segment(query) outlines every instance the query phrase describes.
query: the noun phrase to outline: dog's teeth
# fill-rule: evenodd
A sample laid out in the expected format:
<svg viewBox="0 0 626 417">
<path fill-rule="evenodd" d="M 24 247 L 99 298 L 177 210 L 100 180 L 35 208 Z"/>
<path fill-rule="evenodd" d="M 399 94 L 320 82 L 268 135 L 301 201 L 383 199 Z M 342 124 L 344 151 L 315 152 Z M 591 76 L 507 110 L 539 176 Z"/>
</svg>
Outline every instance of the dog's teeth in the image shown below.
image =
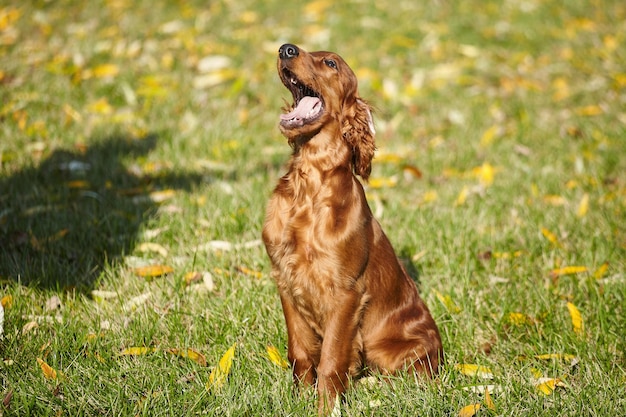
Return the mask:
<svg viewBox="0 0 626 417">
<path fill-rule="evenodd" d="M 292 84 L 296 85 L 297 84 L 297 80 L 295 78 L 291 78 L 291 80 L 290 80 Z"/>
</svg>

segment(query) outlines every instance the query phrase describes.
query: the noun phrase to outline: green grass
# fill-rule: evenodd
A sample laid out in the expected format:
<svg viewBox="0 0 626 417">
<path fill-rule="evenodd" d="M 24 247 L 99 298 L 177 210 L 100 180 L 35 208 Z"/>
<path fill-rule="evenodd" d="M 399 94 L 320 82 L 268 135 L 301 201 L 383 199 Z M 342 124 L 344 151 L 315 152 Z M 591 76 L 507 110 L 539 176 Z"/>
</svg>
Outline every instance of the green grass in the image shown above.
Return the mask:
<svg viewBox="0 0 626 417">
<path fill-rule="evenodd" d="M 276 127 L 283 97 L 289 99 L 275 73 L 276 50 L 287 40 L 311 50 L 325 49 L 339 52 L 358 73 L 361 95 L 375 106 L 380 156 L 373 166 L 373 180 L 395 181 L 395 186 L 368 187 L 367 197 L 399 254 L 413 259 L 421 291 L 441 328 L 447 360 L 438 381 L 422 384 L 405 375 L 369 387 L 362 383 L 346 395 L 344 415 L 456 415 L 466 404 L 481 403 L 480 415 L 622 415 L 626 409 L 626 110 L 626 7 L 622 1 L 520 2 L 323 2 L 157 2 L 115 0 L 84 2 L 13 2 L 0 7 L 0 286 L 4 307 L 4 334 L 0 341 L 0 415 L 315 415 L 311 395 L 293 396 L 290 373 L 267 360 L 266 346 L 273 345 L 285 356 L 286 335 L 280 305 L 262 245 L 225 251 L 206 248 L 207 241 L 226 241 L 237 244 L 259 240 L 266 202 L 291 151 Z M 220 390 L 206 390 L 209 375 L 227 349 L 237 345 L 228 380 Z M 545 396 L 534 386 L 533 373 L 564 379 L 566 385 Z M 136 275 L 134 268 L 145 263 L 172 266 L 172 274 L 147 280 Z M 189 271 L 211 272 L 216 288 L 210 292 L 184 278 Z M 491 368 L 493 380 L 460 374 L 458 364 L 479 364 Z M 498 386 L 491 394 L 496 410 L 488 410 L 482 395 L 463 388 L 487 384 Z M 192 348 L 206 357 L 208 367 L 165 351 Z M 578 307 L 584 323 L 583 332 L 575 332 L 566 302 Z M 119 356 L 125 348 L 146 346 L 157 351 L 139 356 Z M 57 380 L 45 378 L 37 357 L 59 372 Z M 552 271 L 569 266 L 586 267 L 586 272 L 556 276 Z M 547 353 L 574 355 L 579 361 L 536 359 Z M 51 311 L 45 305 L 55 295 L 62 305 Z M 149 298 L 133 308 L 126 304 L 142 294 Z M 112 291 L 116 296 L 102 300 L 93 291 Z M 226 67 L 205 58 L 227 56 Z M 523 313 L 526 322 L 513 323 L 511 313 Z M 164 201 L 154 201 L 155 192 L 166 192 Z M 595 274 L 607 262 L 607 272 Z"/>
</svg>

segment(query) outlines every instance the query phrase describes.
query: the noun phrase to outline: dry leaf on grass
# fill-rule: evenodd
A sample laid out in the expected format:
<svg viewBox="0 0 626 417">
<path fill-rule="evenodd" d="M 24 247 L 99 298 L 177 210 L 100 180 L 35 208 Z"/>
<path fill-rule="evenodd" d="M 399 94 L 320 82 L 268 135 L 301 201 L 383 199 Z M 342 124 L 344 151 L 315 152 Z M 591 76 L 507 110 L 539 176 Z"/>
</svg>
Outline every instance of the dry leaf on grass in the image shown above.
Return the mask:
<svg viewBox="0 0 626 417">
<path fill-rule="evenodd" d="M 175 355 L 192 360 L 202 366 L 207 366 L 207 362 L 205 356 L 199 352 L 195 350 L 190 348 L 184 349 L 171 348 L 166 350 L 166 352 Z"/>
<path fill-rule="evenodd" d="M 271 362 L 280 367 L 285 369 L 289 367 L 289 363 L 284 359 L 280 353 L 277 348 L 269 344 L 266 348 L 267 353 L 269 358 Z"/>
<path fill-rule="evenodd" d="M 456 364 L 455 369 L 459 370 L 463 374 L 469 376 L 474 376 L 485 379 L 493 379 L 494 375 L 490 369 L 484 366 L 473 364 Z"/>
<path fill-rule="evenodd" d="M 234 355 L 235 353 L 236 344 L 233 344 L 223 355 L 220 360 L 217 366 L 213 370 L 209 376 L 209 380 L 206 385 L 207 390 L 217 389 L 221 388 L 224 384 L 230 372 Z"/>
</svg>

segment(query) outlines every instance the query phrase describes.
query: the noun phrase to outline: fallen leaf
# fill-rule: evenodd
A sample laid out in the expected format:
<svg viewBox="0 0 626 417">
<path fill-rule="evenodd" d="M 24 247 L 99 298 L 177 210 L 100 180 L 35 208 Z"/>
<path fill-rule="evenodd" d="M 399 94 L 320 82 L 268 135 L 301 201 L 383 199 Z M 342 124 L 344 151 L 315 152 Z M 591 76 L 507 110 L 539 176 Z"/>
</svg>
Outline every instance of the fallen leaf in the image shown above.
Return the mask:
<svg viewBox="0 0 626 417">
<path fill-rule="evenodd" d="M 605 262 L 593 273 L 593 277 L 598 280 L 603 278 L 607 271 L 609 266 L 609 262 Z"/>
<path fill-rule="evenodd" d="M 186 285 L 189 285 L 196 282 L 200 281 L 202 278 L 202 274 L 199 272 L 194 271 L 186 272 L 182 279 L 184 280 Z"/>
<path fill-rule="evenodd" d="M 478 385 L 466 386 L 462 388 L 464 391 L 468 391 L 478 395 L 483 394 L 488 390 L 490 393 L 497 394 L 502 393 L 503 389 L 503 387 L 499 385 L 496 385 L 491 384 L 487 385 Z"/>
<path fill-rule="evenodd" d="M 66 186 L 71 189 L 86 189 L 90 187 L 90 183 L 88 181 L 82 180 L 74 180 L 66 183 Z"/>
<path fill-rule="evenodd" d="M 39 326 L 37 322 L 33 320 L 25 324 L 22 329 L 22 335 L 24 335 L 31 331 Z"/>
<path fill-rule="evenodd" d="M 533 319 L 529 316 L 523 313 L 515 312 L 511 312 L 507 317 L 507 321 L 511 324 L 518 326 L 527 325 L 531 325 L 535 323 L 535 320 Z"/>
<path fill-rule="evenodd" d="M 236 345 L 237 344 L 233 344 L 223 355 L 220 360 L 218 364 L 213 370 L 209 376 L 209 380 L 206 386 L 207 390 L 214 389 L 222 387 L 224 383 L 230 372 L 235 351 Z"/>
<path fill-rule="evenodd" d="M 48 379 L 52 379 L 56 380 L 57 378 L 57 371 L 50 366 L 44 361 L 40 358 L 36 358 L 37 361 L 42 371 L 45 378 Z"/>
<path fill-rule="evenodd" d="M 466 405 L 459 410 L 458 416 L 461 417 L 473 417 L 481 407 L 481 403 L 476 403 L 474 404 Z"/>
<path fill-rule="evenodd" d="M 542 235 L 551 243 L 555 245 L 556 246 L 560 247 L 561 245 L 556 235 L 546 228 L 541 227 L 541 231 Z"/>
<path fill-rule="evenodd" d="M 491 411 L 496 411 L 496 408 L 491 397 L 489 389 L 486 386 L 485 391 L 485 395 L 484 402 L 488 409 L 493 410 Z"/>
<path fill-rule="evenodd" d="M 459 370 L 463 374 L 469 376 L 474 376 L 485 379 L 493 379 L 494 375 L 490 369 L 484 366 L 473 364 L 456 364 L 455 369 Z"/>
<path fill-rule="evenodd" d="M 244 266 L 240 266 L 236 269 L 240 272 L 246 275 L 249 275 L 259 279 L 262 278 L 263 274 L 261 272 L 253 270 Z"/>
<path fill-rule="evenodd" d="M 210 241 L 205 244 L 200 245 L 195 248 L 195 250 L 208 251 L 219 251 L 217 250 L 227 251 L 252 248 L 255 247 L 260 246 L 264 243 L 259 239 L 255 240 L 242 243 L 234 244 L 228 241 L 216 240 Z"/>
<path fill-rule="evenodd" d="M 589 271 L 588 270 L 587 267 L 583 266 L 566 266 L 568 267 L 563 267 L 554 269 L 550 272 L 550 276 L 553 278 L 560 277 L 558 276 L 571 275 Z"/>
<path fill-rule="evenodd" d="M 173 272 L 174 271 L 172 267 L 165 265 L 148 265 L 150 266 L 138 267 L 133 269 L 136 274 L 141 277 L 146 278 L 153 278 L 162 276 Z"/>
<path fill-rule="evenodd" d="M 92 298 L 96 301 L 100 302 L 105 300 L 114 298 L 118 297 L 118 293 L 113 291 L 93 290 L 92 289 L 91 294 Z"/>
<path fill-rule="evenodd" d="M 581 218 L 587 215 L 589 204 L 589 196 L 586 192 L 581 199 L 577 211 L 577 217 Z"/>
<path fill-rule="evenodd" d="M 273 346 L 269 345 L 266 348 L 267 353 L 269 358 L 271 362 L 278 366 L 282 368 L 287 368 L 289 367 L 289 363 L 283 358 L 277 348 Z"/>
<path fill-rule="evenodd" d="M 0 304 L 6 309 L 10 308 L 12 306 L 13 302 L 13 298 L 9 293 L 1 298 L 0 300 Z"/>
<path fill-rule="evenodd" d="M 603 109 L 598 105 L 589 105 L 587 106 L 579 107 L 574 110 L 577 115 L 582 116 L 595 116 L 599 115 L 603 113 Z"/>
<path fill-rule="evenodd" d="M 568 362 L 573 367 L 579 363 L 579 358 L 574 355 L 570 354 L 555 353 L 546 354 L 536 355 L 535 358 L 542 360 L 560 360 Z"/>
<path fill-rule="evenodd" d="M 203 73 L 211 72 L 222 69 L 231 67 L 231 60 L 228 56 L 222 55 L 211 55 L 200 59 L 196 66 L 198 72 Z"/>
<path fill-rule="evenodd" d="M 11 404 L 11 402 L 13 395 L 13 391 L 14 390 L 10 389 L 6 393 L 3 399 L 2 404 L 5 409 L 9 409 Z"/>
<path fill-rule="evenodd" d="M 167 349 L 166 352 L 175 355 L 185 358 L 187 358 L 197 363 L 202 366 L 208 366 L 204 355 L 199 352 L 195 350 L 190 348 L 184 349 L 179 349 L 173 348 L 171 349 Z"/>
<path fill-rule="evenodd" d="M 541 377 L 536 380 L 535 385 L 540 392 L 545 395 L 551 395 L 556 388 L 557 387 L 566 387 L 566 386 L 562 379 L 558 378 L 549 378 Z"/>
<path fill-rule="evenodd" d="M 119 354 L 118 352 L 118 356 L 137 356 L 146 355 L 150 353 L 156 352 L 156 348 L 148 347 L 130 347 L 125 349 L 123 349 Z"/>
<path fill-rule="evenodd" d="M 132 298 L 123 305 L 123 310 L 134 310 L 138 307 L 142 305 L 151 297 L 151 293 L 147 292 Z"/>
<path fill-rule="evenodd" d="M 439 292 L 435 290 L 435 293 L 437 297 L 450 313 L 458 313 L 462 310 L 461 309 L 452 299 L 448 294 L 444 295 Z"/>
<path fill-rule="evenodd" d="M 487 129 L 483 134 L 481 137 L 480 142 L 480 146 L 483 147 L 487 147 L 491 145 L 500 129 L 498 125 L 493 125 Z"/>
<path fill-rule="evenodd" d="M 552 206 L 559 207 L 564 205 L 567 204 L 567 199 L 559 195 L 546 195 L 543 197 L 543 201 L 547 204 L 548 204 Z"/>
<path fill-rule="evenodd" d="M 107 115 L 113 113 L 113 107 L 111 106 L 106 98 L 102 98 L 98 100 L 87 105 L 87 110 L 92 113 L 97 114 Z"/>
<path fill-rule="evenodd" d="M 95 67 L 91 70 L 91 74 L 96 78 L 109 78 L 117 76 L 119 73 L 119 67 L 114 64 L 104 64 Z"/>
<path fill-rule="evenodd" d="M 45 304 L 45 310 L 48 311 L 52 311 L 57 309 L 61 307 L 62 304 L 60 298 L 56 295 L 54 295 L 47 300 Z"/>
<path fill-rule="evenodd" d="M 459 206 L 464 205 L 467 199 L 469 192 L 468 186 L 464 186 L 463 188 L 457 197 L 455 201 L 454 206 Z"/>
<path fill-rule="evenodd" d="M 152 252 L 157 253 L 163 257 L 167 257 L 168 253 L 168 250 L 160 244 L 148 242 L 144 242 L 137 246 L 137 249 L 142 252 Z"/>
<path fill-rule="evenodd" d="M 421 171 L 416 167 L 412 165 L 405 165 L 402 169 L 404 173 L 415 178 L 420 179 L 424 176 L 423 175 Z"/>
<path fill-rule="evenodd" d="M 396 186 L 397 182 L 397 178 L 394 176 L 390 177 L 386 177 L 370 178 L 368 182 L 369 187 L 374 188 L 372 189 L 387 188 L 391 188 Z"/>
<path fill-rule="evenodd" d="M 573 328 L 574 332 L 578 334 L 582 334 L 584 329 L 583 320 L 582 316 L 580 312 L 576 306 L 572 302 L 567 302 L 567 307 L 570 315 Z"/>
</svg>

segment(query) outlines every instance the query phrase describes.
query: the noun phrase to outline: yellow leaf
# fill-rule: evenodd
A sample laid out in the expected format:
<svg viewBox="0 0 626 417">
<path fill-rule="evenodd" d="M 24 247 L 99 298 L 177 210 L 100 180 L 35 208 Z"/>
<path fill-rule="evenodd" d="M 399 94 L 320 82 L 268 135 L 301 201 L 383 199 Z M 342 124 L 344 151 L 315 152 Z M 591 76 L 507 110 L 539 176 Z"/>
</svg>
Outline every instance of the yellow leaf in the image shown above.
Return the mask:
<svg viewBox="0 0 626 417">
<path fill-rule="evenodd" d="M 173 348 L 171 349 L 167 349 L 166 352 L 175 355 L 185 358 L 187 358 L 197 363 L 202 366 L 208 366 L 204 355 L 199 352 L 195 350 L 190 348 L 184 349 L 179 349 Z"/>
<path fill-rule="evenodd" d="M 458 414 L 459 417 L 473 417 L 476 413 L 481 407 L 481 403 L 474 403 L 476 404 L 472 404 L 462 407 L 460 410 Z"/>
<path fill-rule="evenodd" d="M 91 103 L 87 107 L 88 111 L 92 113 L 101 114 L 110 114 L 113 112 L 113 108 L 105 97 L 100 99 Z"/>
<path fill-rule="evenodd" d="M 131 347 L 123 350 L 117 355 L 122 356 L 137 356 L 144 355 L 155 352 L 157 348 L 145 347 Z"/>
<path fill-rule="evenodd" d="M 7 309 L 11 307 L 13 303 L 13 297 L 10 295 L 4 295 L 0 301 L 0 302 L 3 308 Z"/>
<path fill-rule="evenodd" d="M 606 273 L 608 269 L 609 265 L 609 263 L 607 262 L 605 262 L 595 271 L 593 275 L 595 279 L 601 279 Z"/>
<path fill-rule="evenodd" d="M 449 295 L 444 295 L 439 292 L 435 290 L 435 293 L 437 297 L 450 313 L 459 313 L 461 310 L 461 308 L 457 306 Z"/>
<path fill-rule="evenodd" d="M 481 166 L 477 167 L 472 170 L 472 174 L 479 179 L 479 182 L 485 187 L 489 186 L 493 183 L 496 170 L 491 164 L 487 163 L 483 163 Z"/>
<path fill-rule="evenodd" d="M 119 74 L 119 67 L 114 64 L 104 64 L 96 67 L 92 69 L 93 76 L 97 78 L 114 77 Z"/>
<path fill-rule="evenodd" d="M 235 352 L 236 344 L 233 344 L 223 355 L 218 364 L 213 370 L 209 376 L 209 380 L 205 388 L 209 389 L 220 388 L 224 383 L 229 374 Z"/>
<path fill-rule="evenodd" d="M 426 191 L 423 196 L 423 203 L 428 203 L 436 201 L 438 199 L 438 195 L 437 191 L 433 190 L 428 190 L 430 191 Z"/>
<path fill-rule="evenodd" d="M 496 252 L 498 251 L 491 252 L 491 256 L 494 258 L 499 259 L 508 259 L 521 257 L 524 253 L 523 251 L 519 250 L 518 251 L 510 252 Z"/>
<path fill-rule="evenodd" d="M 56 380 L 57 378 L 57 371 L 50 366 L 44 361 L 40 358 L 36 359 L 43 373 L 43 374 L 46 379 L 52 379 Z"/>
<path fill-rule="evenodd" d="M 536 355 L 535 358 L 542 360 L 553 360 L 551 359 L 560 360 L 571 361 L 577 358 L 576 357 L 576 356 L 571 354 L 551 353 L 550 354 L 546 354 Z"/>
<path fill-rule="evenodd" d="M 588 271 L 587 267 L 583 266 L 568 266 L 566 267 L 558 268 L 554 269 L 550 272 L 550 276 L 554 278 L 560 276 L 576 274 Z"/>
<path fill-rule="evenodd" d="M 513 312 L 508 314 L 508 321 L 512 324 L 516 326 L 520 326 L 530 324 L 534 324 L 534 320 L 532 318 L 525 314 L 517 312 Z"/>
<path fill-rule="evenodd" d="M 538 378 L 536 387 L 543 395 L 551 395 L 558 385 L 558 387 L 564 387 L 566 386 L 562 379 L 558 378 Z"/>
<path fill-rule="evenodd" d="M 383 178 L 384 177 L 381 177 L 377 178 L 370 178 L 368 183 L 370 187 L 376 189 L 380 188 L 389 187 L 387 188 L 394 187 L 397 183 L 397 178 L 393 177 Z"/>
<path fill-rule="evenodd" d="M 567 200 L 563 197 L 559 195 L 546 195 L 542 198 L 544 202 L 553 206 L 562 206 L 566 204 Z"/>
<path fill-rule="evenodd" d="M 252 276 L 256 278 L 262 278 L 263 274 L 261 272 L 253 270 L 244 266 L 241 266 L 237 267 L 237 270 L 246 275 L 248 275 Z"/>
<path fill-rule="evenodd" d="M 589 201 L 589 194 L 585 193 L 582 198 L 579 204 L 577 211 L 577 217 L 581 218 L 585 216 L 586 215 L 588 211 Z"/>
<path fill-rule="evenodd" d="M 589 106 L 580 107 L 575 109 L 575 113 L 580 116 L 594 116 L 599 115 L 603 113 L 603 111 L 601 107 L 597 105 L 587 105 Z"/>
<path fill-rule="evenodd" d="M 273 346 L 269 345 L 266 348 L 267 353 L 269 358 L 271 362 L 282 368 L 288 368 L 289 366 L 288 362 L 283 358 L 277 348 Z"/>
<path fill-rule="evenodd" d="M 189 285 L 202 279 L 202 274 L 199 272 L 195 271 L 191 271 L 184 274 L 183 280 L 184 280 L 186 285 Z"/>
<path fill-rule="evenodd" d="M 492 399 L 488 388 L 486 386 L 485 391 L 485 395 L 484 402 L 488 409 L 495 411 L 496 409 L 495 405 Z"/>
<path fill-rule="evenodd" d="M 150 193 L 149 196 L 151 201 L 158 203 L 165 201 L 175 196 L 175 191 L 171 189 L 167 189 L 165 190 L 155 191 Z"/>
<path fill-rule="evenodd" d="M 582 316 L 580 312 L 576 306 L 572 302 L 567 302 L 567 307 L 570 315 L 573 328 L 575 333 L 582 334 L 584 328 Z"/>
<path fill-rule="evenodd" d="M 88 181 L 82 180 L 74 180 L 66 183 L 67 187 L 71 189 L 84 189 L 89 188 L 90 184 Z"/>
<path fill-rule="evenodd" d="M 165 265 L 152 265 L 148 266 L 134 268 L 134 272 L 141 277 L 148 278 L 152 278 L 162 276 L 167 274 L 173 272 L 173 268 L 169 266 Z"/>
<path fill-rule="evenodd" d="M 476 376 L 480 378 L 489 379 L 493 379 L 493 375 L 492 370 L 484 366 L 473 364 L 456 364 L 455 369 L 459 370 L 463 374 L 469 376 Z"/>
<path fill-rule="evenodd" d="M 547 229 L 542 227 L 541 230 L 542 235 L 551 243 L 555 245 L 556 246 L 561 246 L 556 235 Z"/>
<path fill-rule="evenodd" d="M 494 140 L 499 129 L 498 125 L 494 125 L 490 127 L 483 133 L 483 134 L 480 140 L 480 146 L 485 147 L 487 147 L 491 145 Z"/>
<path fill-rule="evenodd" d="M 460 193 L 459 194 L 454 204 L 455 206 L 459 206 L 464 205 L 467 199 L 469 192 L 468 186 L 464 186 Z"/>
</svg>

